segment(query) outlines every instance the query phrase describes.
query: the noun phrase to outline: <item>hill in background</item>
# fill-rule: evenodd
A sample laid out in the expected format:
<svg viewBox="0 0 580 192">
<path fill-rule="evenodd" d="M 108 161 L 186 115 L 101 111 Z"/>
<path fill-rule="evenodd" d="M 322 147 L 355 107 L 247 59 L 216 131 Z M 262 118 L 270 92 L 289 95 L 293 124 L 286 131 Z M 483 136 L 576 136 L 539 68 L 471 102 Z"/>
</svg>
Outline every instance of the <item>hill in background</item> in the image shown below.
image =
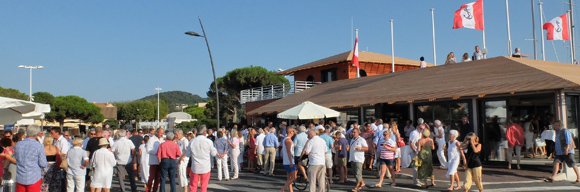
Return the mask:
<svg viewBox="0 0 580 192">
<path fill-rule="evenodd" d="M 201 103 L 209 101 L 208 100 L 208 98 L 203 98 L 199 95 L 181 91 L 170 91 L 168 92 L 162 92 L 160 93 L 160 97 L 164 97 L 162 99 L 170 101 L 170 103 L 175 104 L 184 104 L 193 105 L 197 103 Z M 157 94 L 154 94 L 140 99 L 138 100 L 157 100 Z"/>
</svg>

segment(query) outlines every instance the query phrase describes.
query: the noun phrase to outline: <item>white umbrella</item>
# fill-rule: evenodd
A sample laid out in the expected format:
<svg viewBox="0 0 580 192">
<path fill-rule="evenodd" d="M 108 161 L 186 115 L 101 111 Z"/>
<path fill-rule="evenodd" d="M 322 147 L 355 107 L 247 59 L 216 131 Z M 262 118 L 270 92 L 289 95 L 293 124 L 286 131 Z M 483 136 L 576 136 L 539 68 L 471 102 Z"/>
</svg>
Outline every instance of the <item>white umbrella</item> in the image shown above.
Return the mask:
<svg viewBox="0 0 580 192">
<path fill-rule="evenodd" d="M 321 106 L 316 104 L 309 101 L 306 101 L 298 105 L 280 113 L 276 116 L 279 118 L 286 119 L 318 119 L 336 117 L 340 116 L 340 112 Z"/>
<path fill-rule="evenodd" d="M 0 124 L 13 124 L 17 121 L 23 118 L 23 114 L 29 113 L 34 111 L 36 107 L 34 103 L 22 100 L 15 99 L 3 97 L 0 97 Z"/>
</svg>

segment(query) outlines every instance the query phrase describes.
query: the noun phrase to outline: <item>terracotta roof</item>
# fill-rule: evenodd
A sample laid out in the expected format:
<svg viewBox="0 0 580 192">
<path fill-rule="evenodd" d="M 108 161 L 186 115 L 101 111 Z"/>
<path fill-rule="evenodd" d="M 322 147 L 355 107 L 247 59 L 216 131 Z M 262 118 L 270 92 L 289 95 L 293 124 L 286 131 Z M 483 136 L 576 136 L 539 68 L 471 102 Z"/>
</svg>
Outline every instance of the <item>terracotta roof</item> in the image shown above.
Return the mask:
<svg viewBox="0 0 580 192">
<path fill-rule="evenodd" d="M 105 119 L 117 119 L 117 107 L 113 105 L 110 103 L 93 103 L 97 106 L 101 108 L 101 115 L 102 113 L 105 117 Z"/>
<path fill-rule="evenodd" d="M 580 66 L 553 62 L 507 57 L 498 57 L 489 59 L 463 63 L 449 64 L 440 66 L 365 77 L 324 83 L 268 104 L 247 113 L 256 114 L 268 112 L 280 112 L 297 105 L 307 100 L 326 107 L 336 107 L 366 105 L 371 105 L 381 103 L 424 101 L 443 99 L 450 99 L 469 96 L 474 97 L 495 94 L 507 94 L 515 92 L 525 92 L 547 90 L 553 90 L 565 88 L 580 88 Z"/>
<path fill-rule="evenodd" d="M 302 70 L 329 65 L 342 62 L 352 61 L 353 51 L 348 51 L 343 53 L 342 53 L 329 57 L 312 62 L 277 73 L 277 75 L 286 75 Z M 388 55 L 370 52 L 359 52 L 359 62 L 375 63 L 386 64 L 392 64 L 392 57 Z M 409 59 L 404 58 L 395 57 L 395 65 L 404 65 L 419 66 L 420 62 L 421 61 Z M 435 66 L 432 64 L 427 62 L 427 66 Z"/>
</svg>

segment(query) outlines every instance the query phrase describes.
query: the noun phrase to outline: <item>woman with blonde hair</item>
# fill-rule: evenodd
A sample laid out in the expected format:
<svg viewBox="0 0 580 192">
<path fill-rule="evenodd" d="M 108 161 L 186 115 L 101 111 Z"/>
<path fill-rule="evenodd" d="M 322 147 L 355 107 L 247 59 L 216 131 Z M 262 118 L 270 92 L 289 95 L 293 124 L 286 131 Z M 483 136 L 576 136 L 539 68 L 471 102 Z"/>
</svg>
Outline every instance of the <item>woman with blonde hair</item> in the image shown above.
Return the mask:
<svg viewBox="0 0 580 192">
<path fill-rule="evenodd" d="M 397 143 L 402 142 L 404 143 L 403 139 L 400 134 L 399 131 L 397 123 L 394 121 L 392 121 L 390 125 L 391 129 L 390 128 L 392 135 L 391 133 L 391 137 L 394 136 L 396 137 L 390 139 L 393 140 Z M 393 173 L 398 173 L 402 170 L 400 168 L 401 162 L 401 148 L 399 147 L 397 147 L 395 153 L 395 172 Z"/>
<path fill-rule="evenodd" d="M 456 63 L 456 59 L 453 52 L 450 52 L 447 57 L 446 62 L 445 60 L 445 64 L 449 64 Z"/>
<path fill-rule="evenodd" d="M 391 130 L 387 130 L 382 133 L 384 138 L 382 143 L 380 143 L 379 151 L 377 151 L 379 156 L 380 172 L 381 174 L 379 178 L 379 183 L 374 186 L 380 188 L 382 187 L 383 180 L 388 168 L 389 172 L 393 174 L 391 176 L 392 180 L 391 187 L 396 185 L 395 177 L 396 179 L 394 167 L 395 152 L 397 149 L 397 145 L 394 139 L 390 139 L 393 137 Z"/>
<path fill-rule="evenodd" d="M 72 140 L 73 148 L 68 151 L 67 156 L 68 164 L 68 168 L 66 177 L 67 181 L 67 191 L 72 192 L 74 191 L 79 192 L 85 192 L 85 185 L 86 167 L 88 166 L 89 160 L 88 155 L 86 151 L 82 149 L 82 138 L 76 138 Z"/>
<path fill-rule="evenodd" d="M 240 147 L 241 133 L 236 130 L 232 130 L 231 135 L 232 139 L 227 141 L 229 142 L 228 143 L 232 149 L 230 151 L 233 169 L 234 169 L 234 175 L 233 175 L 232 179 L 238 179 L 239 171 L 239 167 L 238 158 L 240 155 Z"/>
<path fill-rule="evenodd" d="M 459 132 L 456 130 L 450 130 L 449 135 L 449 139 L 450 139 L 447 145 L 448 147 L 448 170 L 446 174 L 446 177 L 450 179 L 450 187 L 447 189 L 448 191 L 459 190 L 461 189 L 459 176 L 457 172 L 457 169 L 461 159 L 463 159 L 465 165 L 465 162 L 466 164 L 465 157 L 463 151 L 461 147 L 461 142 L 457 141 L 457 137 L 459 136 Z M 453 187 L 454 183 L 456 183 L 457 187 Z"/>
<path fill-rule="evenodd" d="M 248 136 L 247 140 L 249 145 L 248 154 L 248 169 L 247 171 L 252 173 L 255 171 L 256 165 L 256 158 L 257 160 L 256 153 L 256 147 L 257 147 L 255 143 L 256 143 L 255 135 L 256 133 L 255 129 L 251 128 L 249 128 L 248 131 Z"/>
<path fill-rule="evenodd" d="M 434 142 L 430 137 L 430 131 L 427 129 L 423 129 L 422 134 L 422 138 L 417 142 L 419 143 L 418 148 L 419 154 L 418 152 L 418 157 L 421 161 L 421 165 L 418 169 L 417 174 L 418 172 L 418 179 L 422 179 L 425 180 L 425 188 L 428 188 L 430 186 L 436 186 L 433 172 L 432 151 L 435 149 Z M 427 179 L 431 179 L 431 185 L 427 185 Z"/>
<path fill-rule="evenodd" d="M 42 179 L 41 192 L 52 191 L 57 191 L 61 189 L 61 182 L 60 175 L 59 171 L 60 169 L 59 165 L 61 160 L 60 157 L 60 151 L 57 147 L 53 145 L 54 139 L 50 136 L 45 136 L 43 143 L 45 150 L 47 160 L 49 167 L 48 171 L 44 175 Z"/>
</svg>

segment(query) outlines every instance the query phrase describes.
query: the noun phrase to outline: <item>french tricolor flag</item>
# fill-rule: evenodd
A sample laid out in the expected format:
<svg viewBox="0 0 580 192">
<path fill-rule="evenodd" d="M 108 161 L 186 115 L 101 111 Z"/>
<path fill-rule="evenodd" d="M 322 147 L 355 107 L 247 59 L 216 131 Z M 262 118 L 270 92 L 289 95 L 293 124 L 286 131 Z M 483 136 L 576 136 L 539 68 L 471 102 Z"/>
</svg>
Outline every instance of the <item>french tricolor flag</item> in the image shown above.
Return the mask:
<svg viewBox="0 0 580 192">
<path fill-rule="evenodd" d="M 478 1 L 462 5 L 460 9 L 455 12 L 454 24 L 453 29 L 464 28 L 468 28 L 480 30 L 484 30 L 484 23 L 483 4 L 483 0 L 478 0 Z"/>
<path fill-rule="evenodd" d="M 569 40 L 568 23 L 567 14 L 565 14 L 551 20 L 543 25 L 543 29 L 548 31 L 547 32 L 547 40 Z"/>
</svg>

